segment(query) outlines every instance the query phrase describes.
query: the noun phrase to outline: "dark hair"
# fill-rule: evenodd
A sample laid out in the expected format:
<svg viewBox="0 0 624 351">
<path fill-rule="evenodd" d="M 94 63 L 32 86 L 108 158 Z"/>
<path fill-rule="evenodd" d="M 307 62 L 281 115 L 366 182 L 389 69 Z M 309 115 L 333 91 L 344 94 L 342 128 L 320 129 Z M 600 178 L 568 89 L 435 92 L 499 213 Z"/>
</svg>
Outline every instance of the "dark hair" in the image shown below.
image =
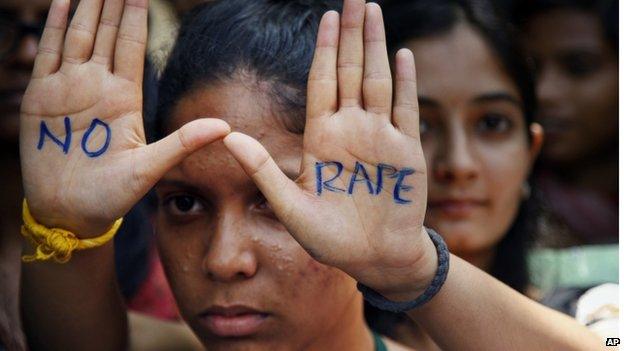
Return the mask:
<svg viewBox="0 0 624 351">
<path fill-rule="evenodd" d="M 512 27 L 504 21 L 491 3 L 485 0 L 422 0 L 416 1 L 400 0 L 382 2 L 387 30 L 389 51 L 393 53 L 402 46 L 412 40 L 431 37 L 448 33 L 459 24 L 464 22 L 476 29 L 493 51 L 519 90 L 522 100 L 524 116 L 526 122 L 528 139 L 530 139 L 529 126 L 533 121 L 536 102 L 533 71 L 530 66 L 528 59 L 515 39 Z M 537 226 L 534 219 L 539 202 L 535 200 L 535 191 L 532 197 L 521 204 L 518 215 L 508 232 L 498 245 L 490 274 L 516 290 L 523 292 L 529 286 L 529 276 L 527 262 L 528 250 L 533 239 L 531 235 Z M 374 330 L 393 337 L 396 324 L 405 321 L 405 316 L 384 312 L 367 305 L 365 309 L 367 320 Z"/>
<path fill-rule="evenodd" d="M 500 16 L 493 4 L 487 0 L 420 0 L 416 1 L 404 0 L 388 0 L 383 2 L 385 24 L 386 22 L 389 52 L 393 53 L 411 40 L 445 34 L 451 31 L 455 26 L 464 21 L 476 29 L 482 36 L 495 53 L 508 74 L 513 80 L 519 91 L 522 99 L 525 118 L 528 127 L 533 121 L 536 105 L 534 74 L 528 57 L 524 52 L 516 39 L 514 28 Z"/>
<path fill-rule="evenodd" d="M 305 101 L 307 78 L 314 51 L 317 32 L 320 19 L 327 10 L 340 8 L 337 1 L 298 0 L 294 1 L 262 0 L 224 0 L 207 2 L 196 7 L 184 17 L 176 42 L 159 83 L 159 102 L 155 128 L 159 137 L 163 136 L 166 130 L 166 122 L 179 100 L 196 89 L 211 83 L 226 81 L 241 73 L 247 74 L 255 80 L 270 82 L 272 96 L 276 97 L 279 107 L 289 110 L 288 117 L 282 119 L 287 129 L 294 132 L 302 132 L 305 122 Z"/>
<path fill-rule="evenodd" d="M 514 21 L 520 26 L 525 25 L 533 16 L 553 10 L 564 8 L 570 8 L 579 10 L 594 14 L 600 18 L 605 36 L 614 50 L 616 56 L 618 52 L 618 44 L 619 36 L 618 23 L 619 5 L 617 0 L 524 0 L 518 1 L 514 9 Z"/>
<path fill-rule="evenodd" d="M 486 0 L 431 0 L 409 1 L 388 1 L 385 11 L 388 26 L 389 46 L 393 51 L 411 40 L 449 33 L 455 26 L 464 21 L 476 29 L 492 49 L 519 90 L 522 100 L 522 105 L 528 133 L 528 128 L 533 121 L 536 101 L 534 79 L 528 59 L 515 39 L 510 26 L 499 17 L 491 3 Z M 524 221 L 524 213 L 521 209 L 518 217 L 508 234 L 499 245 L 498 253 L 494 263 L 493 275 L 517 290 L 524 290 L 528 282 L 528 275 L 526 268 L 525 234 L 530 232 L 524 228 L 518 228 Z"/>
</svg>

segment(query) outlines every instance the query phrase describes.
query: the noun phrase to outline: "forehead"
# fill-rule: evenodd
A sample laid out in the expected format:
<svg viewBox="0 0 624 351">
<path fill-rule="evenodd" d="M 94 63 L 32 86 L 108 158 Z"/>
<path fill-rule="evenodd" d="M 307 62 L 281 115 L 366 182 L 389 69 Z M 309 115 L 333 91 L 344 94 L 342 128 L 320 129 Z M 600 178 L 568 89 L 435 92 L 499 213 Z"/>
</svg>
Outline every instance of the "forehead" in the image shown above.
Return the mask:
<svg viewBox="0 0 624 351">
<path fill-rule="evenodd" d="M 416 63 L 419 95 L 424 95 L 437 98 L 443 97 L 449 99 L 453 98 L 461 100 L 496 91 L 505 92 L 518 98 L 518 93 L 515 85 L 492 50 L 472 26 L 461 22 L 449 32 L 441 35 L 413 40 L 407 45 L 414 53 Z"/>
<path fill-rule="evenodd" d="M 562 8 L 560 9 L 555 9 L 538 14 L 529 22 L 528 31 L 530 39 L 527 43 L 536 46 L 547 44 L 548 47 L 556 50 L 581 46 L 588 49 L 595 48 L 602 44 L 604 37 L 599 17 L 589 12 L 576 9 L 568 8 Z"/>
<path fill-rule="evenodd" d="M 226 82 L 207 86 L 196 90 L 182 99 L 173 111 L 169 130 L 174 130 L 195 119 L 205 117 L 222 119 L 229 123 L 233 131 L 241 132 L 251 136 L 261 142 L 282 169 L 288 173 L 298 173 L 301 156 L 303 139 L 302 135 L 291 133 L 283 125 L 282 118 L 290 118 L 295 116 L 283 116 L 288 113 L 280 110 L 268 90 L 263 88 L 262 83 L 232 82 Z M 189 157 L 177 168 L 178 176 L 184 176 L 186 180 L 217 178 L 210 181 L 214 184 L 227 173 L 229 178 L 227 184 L 234 185 L 240 182 L 250 183 L 238 164 L 225 148 L 221 142 L 216 142 L 198 151 Z"/>
</svg>

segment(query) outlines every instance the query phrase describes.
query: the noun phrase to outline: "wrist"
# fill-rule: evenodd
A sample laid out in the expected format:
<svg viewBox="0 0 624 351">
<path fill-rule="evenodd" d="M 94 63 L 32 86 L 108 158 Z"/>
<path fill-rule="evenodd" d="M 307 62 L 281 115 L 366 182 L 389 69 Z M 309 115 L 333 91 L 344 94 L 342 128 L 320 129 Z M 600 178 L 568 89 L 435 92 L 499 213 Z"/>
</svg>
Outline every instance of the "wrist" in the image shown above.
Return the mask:
<svg viewBox="0 0 624 351">
<path fill-rule="evenodd" d="M 100 218 L 85 218 L 81 213 L 76 213 L 75 209 L 67 208 L 63 205 L 58 205 L 47 203 L 42 203 L 38 201 L 32 201 L 27 197 L 30 213 L 36 222 L 48 228 L 59 228 L 74 233 L 78 239 L 89 239 L 99 236 L 112 228 L 116 220 L 111 220 Z"/>
<path fill-rule="evenodd" d="M 34 249 L 33 253 L 22 257 L 22 262 L 44 261 L 52 259 L 59 263 L 65 263 L 70 260 L 74 251 L 79 250 L 92 249 L 103 245 L 110 241 L 116 234 L 123 220 L 121 218 L 117 220 L 109 230 L 97 237 L 84 239 L 78 238 L 74 233 L 62 228 L 49 228 L 35 220 L 30 211 L 27 200 L 24 198 L 22 215 L 24 223 L 21 228 L 21 233 L 32 245 Z"/>
<path fill-rule="evenodd" d="M 375 290 L 389 300 L 394 301 L 411 301 L 422 295 L 435 277 L 438 267 L 438 256 L 436 248 L 434 244 L 431 240 L 424 225 L 421 230 L 420 236 L 423 248 L 422 253 L 410 266 L 405 268 L 403 272 L 396 275 L 402 277 L 401 281 L 391 286 L 381 287 Z"/>
<path fill-rule="evenodd" d="M 396 292 L 392 291 L 391 292 L 385 291 L 386 296 L 358 282 L 358 288 L 362 293 L 367 302 L 379 309 L 397 313 L 398 312 L 406 312 L 422 306 L 434 298 L 441 289 L 446 280 L 449 270 L 450 255 L 447 246 L 441 236 L 432 230 L 427 230 L 428 235 L 435 246 L 437 255 L 437 268 L 434 276 L 427 288 L 419 295 L 413 298 L 413 293 L 422 289 L 415 290 L 407 289 Z M 412 298 L 411 300 L 404 300 L 407 298 Z"/>
</svg>

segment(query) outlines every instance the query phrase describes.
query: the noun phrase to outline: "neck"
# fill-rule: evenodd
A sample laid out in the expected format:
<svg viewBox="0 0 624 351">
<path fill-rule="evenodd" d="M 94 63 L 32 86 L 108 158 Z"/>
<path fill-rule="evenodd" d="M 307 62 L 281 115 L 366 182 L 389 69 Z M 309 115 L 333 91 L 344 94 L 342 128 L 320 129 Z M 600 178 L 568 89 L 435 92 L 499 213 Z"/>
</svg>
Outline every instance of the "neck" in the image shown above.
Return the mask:
<svg viewBox="0 0 624 351">
<path fill-rule="evenodd" d="M 353 297 L 343 311 L 336 311 L 336 314 L 341 317 L 332 325 L 328 325 L 323 335 L 319 337 L 306 347 L 305 350 L 325 350 L 329 351 L 350 350 L 374 350 L 374 341 L 371 332 L 364 319 L 363 302 L 363 298 L 357 290 L 353 292 Z"/>
</svg>

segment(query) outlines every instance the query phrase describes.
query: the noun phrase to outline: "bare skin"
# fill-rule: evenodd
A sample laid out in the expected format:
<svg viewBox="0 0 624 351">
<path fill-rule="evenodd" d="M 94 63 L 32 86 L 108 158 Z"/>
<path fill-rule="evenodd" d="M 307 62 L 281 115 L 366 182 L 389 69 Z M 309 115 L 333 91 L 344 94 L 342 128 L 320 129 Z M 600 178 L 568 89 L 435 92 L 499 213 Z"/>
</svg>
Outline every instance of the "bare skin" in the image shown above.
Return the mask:
<svg viewBox="0 0 624 351">
<path fill-rule="evenodd" d="M 448 34 L 410 41 L 407 45 L 414 53 L 419 74 L 419 95 L 423 146 L 429 169 L 428 207 L 425 224 L 441 232 L 451 251 L 481 269 L 489 272 L 497 246 L 509 230 L 518 213 L 518 209 L 523 198 L 522 189 L 540 149 L 543 137 L 540 126 L 536 124 L 531 126 L 529 139 L 521 102 L 520 92 L 496 56 L 477 30 L 466 23 L 459 23 Z M 450 57 L 446 61 L 439 57 Z"/>
<path fill-rule="evenodd" d="M 610 196 L 617 194 L 618 184 L 617 140 L 618 120 L 618 55 L 605 36 L 603 26 L 597 14 L 572 8 L 559 8 L 533 16 L 526 26 L 526 45 L 535 58 L 538 68 L 537 92 L 539 100 L 538 120 L 545 126 L 544 166 L 553 171 L 560 181 Z"/>
<path fill-rule="evenodd" d="M 380 7 L 360 0 L 347 0 L 342 15 L 329 11 L 320 23 L 316 53 L 309 77 L 306 130 L 304 135 L 300 174 L 296 182 L 289 178 L 259 142 L 243 133 L 231 133 L 223 142 L 247 176 L 263 194 L 289 235 L 320 264 L 373 288 L 393 300 L 415 299 L 429 284 L 436 270 L 437 254 L 423 227 L 426 198 L 426 169 L 419 138 L 414 57 L 406 49 L 397 54 L 395 91 L 387 59 Z M 127 1 L 123 12 L 119 1 L 104 1 L 103 17 L 121 25 L 116 36 L 108 25 L 101 27 L 96 39 L 75 28 L 96 28 L 103 0 L 83 0 L 73 21 L 82 26 L 70 26 L 65 53 L 61 56 L 62 36 L 44 35 L 41 46 L 48 49 L 38 59 L 22 114 L 22 156 L 26 192 L 36 218 L 47 226 L 58 226 L 75 231 L 80 237 L 91 237 L 103 232 L 169 170 L 202 147 L 230 133 L 227 123 L 215 120 L 196 119 L 156 144 L 145 146 L 140 125 L 140 80 L 147 13 L 145 0 Z M 588 350 L 602 343 L 571 319 L 533 303 L 472 266 L 453 256 L 446 284 L 427 306 L 409 313 L 444 349 L 571 349 Z M 60 348 L 118 349 L 126 344 L 125 313 L 113 281 L 111 244 L 76 255 L 68 265 L 38 264 L 25 268 L 25 304 L 29 310 L 27 324 L 41 345 Z M 403 183 L 413 187 L 402 195 L 411 202 L 398 204 L 396 197 L 383 191 L 373 197 L 365 191 L 348 194 L 328 192 L 317 197 L 313 169 L 317 161 L 340 161 L 346 167 L 336 186 L 346 185 L 356 160 L 368 168 L 382 162 L 415 170 Z M 62 116 L 71 115 L 79 127 L 74 131 L 79 139 L 95 114 L 110 125 L 114 138 L 107 153 L 94 160 L 87 159 L 79 148 L 70 149 L 66 155 L 53 148 L 36 150 L 38 125 L 43 120 L 62 131 Z M 225 248 L 243 249 L 240 241 L 225 245 L 232 237 L 220 235 L 220 251 L 208 250 L 202 265 L 207 278 L 223 283 L 253 275 L 253 256 L 243 255 L 243 271 L 233 275 L 222 262 L 231 254 Z M 50 24 L 63 29 L 67 3 L 59 0 L 54 2 Z M 348 340 L 319 334 L 319 340 L 332 340 L 327 350 L 338 349 Z M 69 87 L 88 80 L 79 78 L 93 77 L 91 83 L 69 95 Z M 71 321 L 61 327 L 53 321 L 59 314 L 72 315 Z M 365 349 L 372 349 L 372 338 L 359 339 Z M 171 279 L 175 292 L 186 282 Z M 103 330 L 97 335 L 85 335 L 84 330 Z M 46 107 L 39 103 L 44 95 L 49 99 Z M 169 258 L 183 260 L 183 251 Z M 78 175 L 90 181 L 75 181 Z M 211 157 L 225 157 L 221 152 Z M 45 177 L 52 172 L 59 177 Z M 66 94 L 57 93 L 65 87 Z"/>
<path fill-rule="evenodd" d="M 29 81 L 32 68 L 37 52 L 37 34 L 29 33 L 15 38 L 13 45 L 0 60 L 0 159 L 3 165 L 0 175 L 1 182 L 0 191 L 3 195 L 0 205 L 2 216 L 0 234 L 0 341 L 9 351 L 18 350 L 25 350 L 26 347 L 21 326 L 21 320 L 19 312 L 19 285 L 21 268 L 19 258 L 22 247 L 21 239 L 16 230 L 21 224 L 19 203 L 23 197 L 21 186 L 22 181 L 17 147 L 19 130 L 20 103 Z M 45 15 L 50 6 L 51 0 L 35 0 L 26 2 L 10 0 L 1 0 L 0 5 L 0 20 L 7 22 L 6 27 L 13 30 L 20 24 L 38 25 L 45 21 Z"/>
</svg>

